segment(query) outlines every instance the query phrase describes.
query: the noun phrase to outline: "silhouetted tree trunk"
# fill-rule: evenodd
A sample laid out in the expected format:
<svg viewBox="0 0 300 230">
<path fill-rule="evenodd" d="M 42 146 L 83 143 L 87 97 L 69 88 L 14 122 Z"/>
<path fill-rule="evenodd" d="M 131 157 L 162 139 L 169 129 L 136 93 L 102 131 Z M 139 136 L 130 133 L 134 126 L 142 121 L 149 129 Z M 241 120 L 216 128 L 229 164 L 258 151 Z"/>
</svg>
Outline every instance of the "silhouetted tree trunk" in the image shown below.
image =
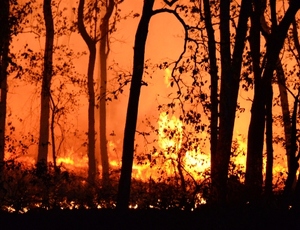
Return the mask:
<svg viewBox="0 0 300 230">
<path fill-rule="evenodd" d="M 282 65 L 280 61 L 277 62 L 279 62 L 276 67 L 276 72 L 280 96 L 280 100 L 282 113 L 284 130 L 285 140 L 285 147 L 287 158 L 288 172 L 292 171 L 291 170 L 290 160 L 291 152 L 291 120 L 289 108 L 288 95 L 286 87 L 286 83 L 284 71 Z"/>
<path fill-rule="evenodd" d="M 273 94 L 272 85 L 269 85 L 269 87 L 266 91 L 266 142 L 266 150 L 267 154 L 266 169 L 265 190 L 265 194 L 267 198 L 268 199 L 272 197 L 273 192 L 272 188 L 273 172 L 272 174 L 273 168 L 273 124 L 272 109 L 273 103 L 272 105 L 273 99 Z"/>
<path fill-rule="evenodd" d="M 278 60 L 279 54 L 281 50 L 289 28 L 293 20 L 295 15 L 300 7 L 300 1 L 291 1 L 290 5 L 279 25 L 274 30 L 273 28 L 268 40 L 264 66 L 261 81 L 257 91 L 255 92 L 251 111 L 251 118 L 248 133 L 247 163 L 246 174 L 246 186 L 252 190 L 251 197 L 250 199 L 256 200 L 257 196 L 261 193 L 262 164 L 261 166 L 262 158 L 265 120 L 265 112 L 266 97 L 265 90 L 271 85 L 271 81 L 273 76 L 273 72 L 276 66 Z"/>
<path fill-rule="evenodd" d="M 290 205 L 291 197 L 294 198 L 293 203 L 294 208 L 299 210 L 300 206 L 300 177 L 298 174 L 298 180 L 297 180 L 294 193 L 293 192 L 293 186 L 296 178 L 296 174 L 299 167 L 299 163 L 300 151 L 297 145 L 297 113 L 299 101 L 300 93 L 300 88 L 298 88 L 298 95 L 294 95 L 294 104 L 291 122 L 290 123 L 290 134 L 288 162 L 289 170 L 287 179 L 285 183 L 284 194 L 284 199 L 286 208 Z M 298 56 L 300 53 L 300 44 L 299 40 L 297 26 L 295 18 L 292 23 L 293 25 L 293 40 Z M 288 111 L 288 104 L 286 108 Z M 287 114 L 286 117 L 290 117 Z M 298 148 L 298 154 L 296 153 Z M 286 92 L 286 87 L 284 89 Z"/>
<path fill-rule="evenodd" d="M 212 177 L 212 185 L 214 190 L 214 182 L 216 182 L 217 188 L 214 195 L 212 196 L 216 196 L 217 202 L 226 202 L 227 188 L 228 167 L 231 153 L 231 148 L 233 128 L 232 113 L 234 113 L 235 115 L 236 103 L 232 103 L 232 94 L 227 92 L 232 91 L 235 84 L 235 80 L 240 80 L 233 78 L 231 70 L 231 64 L 230 23 L 229 25 L 230 18 L 230 0 L 220 0 L 220 38 L 221 72 L 220 106 L 220 117 L 219 136 L 217 154 L 218 154 L 215 159 L 217 164 L 211 164 L 216 166 L 216 168 L 212 167 L 211 169 Z"/>
<path fill-rule="evenodd" d="M 94 183 L 97 172 L 97 167 L 95 155 L 95 102 L 94 79 L 94 72 L 96 56 L 96 40 L 95 40 L 89 36 L 84 25 L 83 13 L 85 0 L 80 0 L 78 8 L 78 29 L 81 35 L 88 47 L 89 51 L 89 55 L 87 75 L 88 79 L 88 96 L 89 100 L 88 109 L 88 179 L 90 183 Z"/>
<path fill-rule="evenodd" d="M 221 40 L 221 85 L 220 93 L 219 120 L 219 131 L 216 155 L 214 158 L 215 162 L 212 162 L 211 168 L 212 184 L 212 194 L 213 202 L 216 203 L 221 204 L 226 202 L 227 190 L 228 169 L 231 152 L 231 147 L 237 102 L 241 69 L 242 55 L 244 50 L 246 33 L 248 28 L 247 23 L 250 14 L 249 14 L 251 7 L 251 1 L 246 0 L 242 0 L 237 30 L 236 31 L 235 44 L 232 56 L 231 55 L 229 24 L 230 17 L 229 12 L 230 4 L 230 0 L 221 0 L 220 5 L 220 16 L 221 24 L 220 22 Z"/>
<path fill-rule="evenodd" d="M 246 173 L 245 184 L 247 188 L 248 196 L 257 198 L 257 196 L 261 195 L 262 189 L 262 183 L 263 179 L 262 174 L 262 168 L 263 164 L 262 159 L 262 151 L 255 151 L 251 148 L 262 149 L 264 141 L 265 117 L 265 113 L 264 102 L 262 98 L 260 103 L 253 104 L 251 109 L 251 113 L 253 114 L 248 131 L 247 161 L 246 164 Z M 261 90 L 261 86 L 262 82 L 261 78 L 260 55 L 260 38 L 261 40 L 260 31 L 260 26 L 261 8 L 260 1 L 255 0 L 253 6 L 253 11 L 251 17 L 250 42 L 252 62 L 253 66 L 254 80 L 254 95 L 258 95 Z M 258 110 L 261 116 L 254 116 L 258 114 Z M 259 124 L 257 128 L 255 124 Z M 254 132 L 257 135 L 253 135 Z"/>
<path fill-rule="evenodd" d="M 291 190 L 297 171 L 299 167 L 299 163 L 300 153 L 299 146 L 297 146 L 297 120 L 298 106 L 300 106 L 300 87 L 298 87 L 298 93 L 295 97 L 294 106 L 292 117 L 292 121 L 291 150 L 291 163 L 292 169 L 291 173 L 288 174 L 288 177 L 286 183 L 284 192 L 286 192 L 286 190 Z M 300 210 L 300 175 L 298 175 L 298 179 L 296 184 L 294 196 L 293 205 L 295 209 Z M 287 191 L 285 198 L 288 198 L 290 194 Z M 298 153 L 297 155 L 297 151 L 298 149 Z"/>
<path fill-rule="evenodd" d="M 129 204 L 130 194 L 131 178 L 133 161 L 134 151 L 134 140 L 136 128 L 138 111 L 138 107 L 144 67 L 144 62 L 145 46 L 148 33 L 148 28 L 151 17 L 153 12 L 152 8 L 155 0 L 144 0 L 142 15 L 138 26 L 135 38 L 134 50 L 133 71 L 128 104 L 127 111 L 123 145 L 122 165 L 121 172 L 118 189 L 117 204 L 117 209 L 122 210 L 127 210 Z"/>
<path fill-rule="evenodd" d="M 210 130 L 210 134 L 211 138 L 210 141 L 211 159 L 211 163 L 213 170 L 215 167 L 214 165 L 216 161 L 217 152 L 218 130 L 218 74 L 218 70 L 216 54 L 216 44 L 213 26 L 212 25 L 212 19 L 210 9 L 210 0 L 204 0 L 204 7 L 205 23 L 208 39 L 208 48 L 209 62 L 210 66 L 209 70 L 211 82 L 210 89 L 211 111 Z"/>
<path fill-rule="evenodd" d="M 300 154 L 296 155 L 297 151 L 297 116 L 298 106 L 300 94 L 300 87 L 298 90 L 298 95 L 294 96 L 295 99 L 294 104 L 292 116 L 291 136 L 290 163 L 290 170 L 288 174 L 288 176 L 285 183 L 284 194 L 283 192 L 284 204 L 287 208 L 293 200 L 294 197 L 294 201 L 298 207 L 296 208 L 300 208 L 300 197 L 296 197 L 300 195 L 300 180 L 299 182 L 300 177 L 298 177 L 298 181 L 297 181 L 295 194 L 293 194 L 292 190 L 293 184 L 295 180 L 297 171 L 299 167 L 299 155 Z"/>
<path fill-rule="evenodd" d="M 46 36 L 44 56 L 44 66 L 42 83 L 41 94 L 41 104 L 40 121 L 40 125 L 39 142 L 37 164 L 38 162 L 39 169 L 44 170 L 47 163 L 48 152 L 49 138 L 49 128 L 50 106 L 50 101 L 51 93 L 50 91 L 52 75 L 53 63 L 53 51 L 54 33 L 54 29 L 52 11 L 51 6 L 52 0 L 44 0 L 43 6 L 43 10 L 44 18 L 46 29 Z"/>
<path fill-rule="evenodd" d="M 9 48 L 11 37 L 9 23 L 9 16 L 10 4 L 9 0 L 2 0 L 0 3 L 0 40 L 0 87 L 1 91 L 0 100 L 0 167 L 4 160 L 5 151 L 5 133 L 6 115 L 7 81 L 7 77 L 8 75 L 7 70 L 9 62 Z"/>
<path fill-rule="evenodd" d="M 104 16 L 102 19 L 100 27 L 101 36 L 100 43 L 100 107 L 99 105 L 100 112 L 100 117 L 99 128 L 100 134 L 99 138 L 100 144 L 100 151 L 102 170 L 102 180 L 105 187 L 110 184 L 109 179 L 109 160 L 107 148 L 106 125 L 106 102 L 107 80 L 107 60 L 109 49 L 107 45 L 109 33 L 109 20 L 112 14 L 115 4 L 114 0 L 106 1 L 106 11 Z"/>
<path fill-rule="evenodd" d="M 51 137 L 52 145 L 52 151 L 53 165 L 55 170 L 58 170 L 57 166 L 57 162 L 56 157 L 57 159 L 56 153 L 56 149 L 55 134 L 55 130 L 54 132 L 55 126 L 54 128 L 55 122 L 55 115 L 57 108 L 52 98 L 50 97 L 53 108 L 52 109 L 50 124 Z"/>
</svg>

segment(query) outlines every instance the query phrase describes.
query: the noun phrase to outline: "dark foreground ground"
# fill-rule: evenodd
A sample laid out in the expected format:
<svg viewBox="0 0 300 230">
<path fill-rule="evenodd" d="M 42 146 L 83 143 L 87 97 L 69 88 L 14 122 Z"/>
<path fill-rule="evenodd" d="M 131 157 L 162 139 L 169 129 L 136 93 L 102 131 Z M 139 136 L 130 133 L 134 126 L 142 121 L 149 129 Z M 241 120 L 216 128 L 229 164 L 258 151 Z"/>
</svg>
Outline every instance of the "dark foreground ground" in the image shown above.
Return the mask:
<svg viewBox="0 0 300 230">
<path fill-rule="evenodd" d="M 119 212 L 115 210 L 77 210 L 45 211 L 41 210 L 37 211 L 31 211 L 24 214 L 18 214 L 0 213 L 0 229 L 28 229 L 32 230 L 41 229 L 53 229 L 51 230 L 63 229 L 141 229 L 196 229 L 279 229 L 283 230 L 288 229 L 300 229 L 300 213 L 294 211 L 266 210 L 248 207 L 238 208 L 205 208 L 192 212 L 169 210 L 171 211 L 149 210 L 131 210 L 127 212 Z"/>
</svg>

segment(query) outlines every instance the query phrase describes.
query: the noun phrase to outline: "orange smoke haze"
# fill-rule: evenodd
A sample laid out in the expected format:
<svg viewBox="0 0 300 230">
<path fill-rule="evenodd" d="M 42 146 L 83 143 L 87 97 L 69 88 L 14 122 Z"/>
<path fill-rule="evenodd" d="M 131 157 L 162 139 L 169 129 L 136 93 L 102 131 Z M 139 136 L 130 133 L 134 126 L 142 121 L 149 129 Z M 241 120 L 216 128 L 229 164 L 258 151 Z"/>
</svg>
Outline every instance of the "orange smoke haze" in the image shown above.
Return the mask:
<svg viewBox="0 0 300 230">
<path fill-rule="evenodd" d="M 150 160 L 144 160 L 144 165 L 136 161 L 133 167 L 133 177 L 146 181 L 150 178 L 155 179 L 159 178 L 158 168 L 162 167 L 166 175 L 172 175 L 176 172 L 179 163 L 194 179 L 201 179 L 202 173 L 210 168 L 209 143 L 209 134 L 205 132 L 199 133 L 199 139 L 207 142 L 195 144 L 192 149 L 184 149 L 183 145 L 186 140 L 184 126 L 179 117 L 179 113 L 169 114 L 158 110 L 158 105 L 166 103 L 171 99 L 167 95 L 176 94 L 176 89 L 170 86 L 170 69 L 157 70 L 143 78 L 149 86 L 143 86 L 141 94 L 137 130 L 141 132 L 151 132 L 146 141 L 144 136 L 136 135 L 136 154 L 149 154 Z M 66 119 L 67 123 L 65 128 L 57 126 L 56 131 L 58 142 L 62 140 L 62 145 L 58 155 L 57 163 L 75 172 L 82 174 L 87 174 L 87 156 L 86 152 L 87 130 L 87 110 L 88 101 L 86 93 L 68 85 L 68 90 L 78 92 L 77 99 L 78 105 L 71 109 Z M 39 106 L 40 100 L 38 87 L 15 79 L 11 76 L 9 80 L 8 111 L 8 122 L 12 122 L 15 130 L 11 137 L 21 141 L 23 136 L 31 133 L 36 139 L 38 136 L 39 118 Z M 164 14 L 160 14 L 151 19 L 145 59 L 154 64 L 160 63 L 164 61 L 171 62 L 178 58 L 183 49 L 184 30 L 174 16 Z M 129 87 L 127 86 L 122 94 L 117 99 L 107 103 L 107 133 L 110 162 L 112 169 L 119 169 L 121 165 L 122 143 L 127 105 Z M 135 33 L 139 18 L 128 18 L 117 23 L 117 31 L 111 35 L 109 64 L 117 63 L 120 69 L 128 72 L 132 71 L 133 48 Z M 240 91 L 239 103 L 245 109 L 245 113 L 239 113 L 234 132 L 237 145 L 237 151 L 240 155 L 233 157 L 233 162 L 245 171 L 246 137 L 250 115 L 252 92 Z M 36 39 L 33 33 L 24 33 L 13 39 L 12 52 L 18 52 L 27 44 L 33 51 L 42 51 L 44 44 L 44 38 Z M 77 33 L 73 33 L 69 36 L 65 36 L 56 39 L 56 45 L 66 45 L 75 52 L 87 52 L 87 48 L 82 39 Z M 35 164 L 37 149 L 37 143 L 25 141 L 31 143 L 25 155 L 20 151 L 6 153 L 6 159 L 15 158 L 31 165 Z M 138 0 L 124 1 L 121 6 L 122 14 L 127 15 L 130 11 L 141 14 L 142 1 Z M 285 161 L 284 150 L 279 146 L 275 145 L 275 153 L 279 155 L 279 163 L 274 168 L 274 173 L 285 172 Z M 75 69 L 78 74 L 85 75 L 87 71 L 87 54 L 74 61 Z M 68 6 L 67 14 L 71 22 L 76 19 L 70 7 L 77 7 L 75 0 L 62 0 L 61 7 Z M 116 70 L 109 70 L 109 83 L 116 77 Z M 60 76 L 54 77 L 53 88 L 57 86 Z M 147 140 L 157 139 L 157 143 L 146 145 Z M 154 159 L 161 160 L 156 164 L 152 165 Z M 111 90 L 117 86 L 108 84 Z M 95 76 L 97 76 L 99 67 L 96 68 Z M 154 145 L 157 151 L 151 150 Z M 173 130 L 172 136 L 167 134 Z M 155 130 L 149 129 L 150 124 Z M 280 113 L 276 109 L 274 113 Z M 49 156 L 49 161 L 53 160 Z"/>
</svg>

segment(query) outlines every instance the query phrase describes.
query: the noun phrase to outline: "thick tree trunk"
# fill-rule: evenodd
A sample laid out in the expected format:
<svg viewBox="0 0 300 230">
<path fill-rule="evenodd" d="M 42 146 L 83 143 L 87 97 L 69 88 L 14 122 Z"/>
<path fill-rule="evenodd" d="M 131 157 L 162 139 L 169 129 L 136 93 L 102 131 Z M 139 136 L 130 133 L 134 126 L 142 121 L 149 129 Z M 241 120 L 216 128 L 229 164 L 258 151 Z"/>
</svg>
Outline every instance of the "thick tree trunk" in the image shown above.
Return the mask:
<svg viewBox="0 0 300 230">
<path fill-rule="evenodd" d="M 0 168 L 4 160 L 5 152 L 5 129 L 6 119 L 7 87 L 7 71 L 9 60 L 9 48 L 11 36 L 10 35 L 9 18 L 10 0 L 2 0 L 0 3 L 0 40 L 0 85 L 1 89 L 0 96 Z"/>
<path fill-rule="evenodd" d="M 78 29 L 81 35 L 88 47 L 89 51 L 88 69 L 87 73 L 88 81 L 88 96 L 89 100 L 88 111 L 88 168 L 88 181 L 93 184 L 95 180 L 95 177 L 97 173 L 97 167 L 95 155 L 95 102 L 94 79 L 94 72 L 96 56 L 96 42 L 88 34 L 85 28 L 84 23 L 83 16 L 84 6 L 85 0 L 80 0 L 78 8 Z"/>
<path fill-rule="evenodd" d="M 222 5 L 220 9 L 222 13 L 220 17 L 221 21 L 221 63 L 222 67 L 221 78 L 220 107 L 219 132 L 215 162 L 211 165 L 212 187 L 212 202 L 219 204 L 226 203 L 227 189 L 228 168 L 231 152 L 231 145 L 232 141 L 237 101 L 239 86 L 241 68 L 242 56 L 245 44 L 245 40 L 247 29 L 247 23 L 251 6 L 251 1 L 247 0 L 242 0 L 240 14 L 236 34 L 234 50 L 231 58 L 229 38 L 230 34 L 229 29 L 229 1 L 221 2 Z"/>
<path fill-rule="evenodd" d="M 130 90 L 129 99 L 127 110 L 125 129 L 124 134 L 123 149 L 122 162 L 121 175 L 119 183 L 118 191 L 117 204 L 117 209 L 122 210 L 127 210 L 129 204 L 130 194 L 131 178 L 133 161 L 134 151 L 134 140 L 136 128 L 137 120 L 139 99 L 143 73 L 144 67 L 144 58 L 146 41 L 148 33 L 148 29 L 153 10 L 152 9 L 155 0 L 144 0 L 144 4 L 141 18 L 136 32 L 134 50 L 133 72 Z"/>
<path fill-rule="evenodd" d="M 109 20 L 112 14 L 115 5 L 114 0 L 110 0 L 106 8 L 106 12 L 102 20 L 100 27 L 101 34 L 100 45 L 100 107 L 99 105 L 100 113 L 99 131 L 100 135 L 99 137 L 100 145 L 100 153 L 102 169 L 102 178 L 103 184 L 106 188 L 110 184 L 109 177 L 109 160 L 107 147 L 106 126 L 106 102 L 107 80 L 107 59 L 109 51 L 107 47 L 109 28 Z"/>
<path fill-rule="evenodd" d="M 246 163 L 246 173 L 245 184 L 247 188 L 249 199 L 253 198 L 254 199 L 261 195 L 263 178 L 262 177 L 262 168 L 263 164 L 262 157 L 262 151 L 259 150 L 263 148 L 264 139 L 265 119 L 265 114 L 264 99 L 257 99 L 257 96 L 262 92 L 261 89 L 262 85 L 261 78 L 260 55 L 260 23 L 261 11 L 260 2 L 256 0 L 254 4 L 254 9 L 251 16 L 250 43 L 252 60 L 253 62 L 254 84 L 254 100 L 259 100 L 259 103 L 257 103 L 251 108 L 251 112 L 253 115 L 253 120 L 250 121 L 248 132 L 247 162 Z M 255 116 L 259 112 L 263 116 Z M 255 126 L 259 123 L 258 127 Z"/>
<path fill-rule="evenodd" d="M 54 31 L 53 19 L 51 5 L 52 0 L 44 0 L 43 9 L 44 17 L 46 28 L 46 36 L 44 56 L 44 65 L 42 85 L 41 94 L 41 103 L 40 126 L 40 130 L 38 154 L 37 162 L 40 166 L 39 169 L 44 170 L 47 163 L 48 152 L 49 138 L 49 127 L 50 107 L 50 103 L 51 91 L 50 93 L 52 75 L 53 53 Z"/>
<path fill-rule="evenodd" d="M 217 161 L 211 166 L 217 166 L 211 168 L 212 177 L 213 195 L 218 202 L 225 203 L 227 194 L 227 186 L 228 168 L 231 152 L 231 144 L 232 136 L 231 125 L 233 131 L 232 117 L 232 113 L 235 113 L 235 108 L 232 108 L 233 104 L 231 100 L 231 93 L 229 93 L 232 89 L 234 79 L 233 79 L 231 70 L 230 33 L 230 28 L 229 24 L 230 16 L 230 0 L 220 0 L 220 35 L 221 63 L 221 78 L 220 101 L 220 116 L 219 137 L 217 149 L 217 155 L 215 159 Z"/>
</svg>

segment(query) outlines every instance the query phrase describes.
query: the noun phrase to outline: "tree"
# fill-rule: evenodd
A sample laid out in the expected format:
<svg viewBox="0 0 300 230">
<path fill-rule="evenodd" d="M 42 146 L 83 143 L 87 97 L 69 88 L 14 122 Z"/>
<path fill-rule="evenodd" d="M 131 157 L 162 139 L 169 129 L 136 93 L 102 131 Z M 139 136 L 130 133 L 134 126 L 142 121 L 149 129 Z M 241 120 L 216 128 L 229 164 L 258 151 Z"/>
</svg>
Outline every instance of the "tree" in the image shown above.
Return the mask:
<svg viewBox="0 0 300 230">
<path fill-rule="evenodd" d="M 48 153 L 49 137 L 49 129 L 50 107 L 50 100 L 51 94 L 50 90 L 53 71 L 53 52 L 54 34 L 54 30 L 52 10 L 51 5 L 53 0 L 44 0 L 43 6 L 43 10 L 44 18 L 46 29 L 46 37 L 44 55 L 43 76 L 42 80 L 41 99 L 40 123 L 39 142 L 37 162 L 40 170 L 44 170 L 46 166 L 47 162 Z"/>
<path fill-rule="evenodd" d="M 230 29 L 229 23 L 230 19 L 230 1 L 222 0 L 220 3 L 220 36 L 221 42 L 220 46 L 221 66 L 221 79 L 219 115 L 219 126 L 216 156 L 212 157 L 211 171 L 212 183 L 212 202 L 220 204 L 226 202 L 227 190 L 228 169 L 230 158 L 234 124 L 236 111 L 242 60 L 242 55 L 244 50 L 246 34 L 248 29 L 247 24 L 250 13 L 251 5 L 251 1 L 246 0 L 242 0 L 241 5 L 236 32 L 234 49 L 231 54 Z"/>
<path fill-rule="evenodd" d="M 0 13 L 0 24 L 2 25 L 0 29 L 0 88 L 1 92 L 0 101 L 0 164 L 3 162 L 5 153 L 5 141 L 6 137 L 5 133 L 6 121 L 7 94 L 8 90 L 7 81 L 9 74 L 9 65 L 16 66 L 16 63 L 14 63 L 13 58 L 10 52 L 10 45 L 12 37 L 16 35 L 22 31 L 21 25 L 26 17 L 31 11 L 31 7 L 30 2 L 26 2 L 21 5 L 17 2 L 10 0 L 5 0 L 0 2 L 0 8 L 2 9 Z"/>
<path fill-rule="evenodd" d="M 290 1 L 290 5 L 282 19 L 278 25 L 273 27 L 268 40 L 264 62 L 261 66 L 261 73 L 260 80 L 254 95 L 251 112 L 251 118 L 248 133 L 247 159 L 246 180 L 245 182 L 249 192 L 249 199 L 256 200 L 261 195 L 262 189 L 262 156 L 264 136 L 265 118 L 266 95 L 264 90 L 270 88 L 272 77 L 278 60 L 279 54 L 282 48 L 289 28 L 296 14 L 300 7 L 300 1 Z"/>
<path fill-rule="evenodd" d="M 212 22 L 212 18 L 210 10 L 210 4 L 209 0 L 203 0 L 204 8 L 204 14 L 205 26 L 207 33 L 208 39 L 207 44 L 208 42 L 208 53 L 210 62 L 209 69 L 210 76 L 211 82 L 210 91 L 211 113 L 211 118 L 210 125 L 211 135 L 210 139 L 211 161 L 212 168 L 215 168 L 214 164 L 216 163 L 218 136 L 218 104 L 219 106 L 218 97 L 218 70 L 216 52 L 216 41 Z"/>
<path fill-rule="evenodd" d="M 109 52 L 109 48 L 108 44 L 109 40 L 109 20 L 112 14 L 115 4 L 114 0 L 110 0 L 105 2 L 105 14 L 102 19 L 100 26 L 101 37 L 100 42 L 100 88 L 99 111 L 99 130 L 100 152 L 102 168 L 102 175 L 103 185 L 105 186 L 109 185 L 109 163 L 107 147 L 106 126 L 106 104 L 107 82 L 107 60 Z"/>
<path fill-rule="evenodd" d="M 92 38 L 87 32 L 84 23 L 84 18 L 83 14 L 84 10 L 84 6 L 85 0 L 80 0 L 78 8 L 78 29 L 81 35 L 88 47 L 89 51 L 88 71 L 87 75 L 88 79 L 88 95 L 89 99 L 88 110 L 88 157 L 89 161 L 88 166 L 88 179 L 91 183 L 95 183 L 94 182 L 97 171 L 97 167 L 95 155 L 95 102 L 94 79 L 94 72 L 96 56 L 96 42 L 97 44 L 96 35 Z M 97 12 L 97 5 L 95 5 L 94 11 Z"/>
<path fill-rule="evenodd" d="M 84 7 L 84 1 L 79 1 L 78 14 L 78 29 L 89 49 L 90 54 L 89 58 L 88 75 L 88 85 L 89 107 L 88 112 L 89 116 L 88 140 L 89 171 L 89 177 L 93 181 L 97 171 L 97 166 L 95 154 L 95 105 L 96 107 L 94 84 L 94 73 L 96 54 L 96 44 L 100 41 L 100 46 L 99 50 L 100 56 L 100 79 L 99 116 L 99 134 L 100 156 L 102 167 L 102 178 L 104 186 L 109 184 L 109 167 L 106 132 L 106 115 L 107 67 L 107 60 L 109 52 L 109 34 L 111 31 L 109 21 L 112 15 L 115 5 L 115 1 L 111 0 L 103 2 L 97 0 L 93 1 L 89 1 L 88 13 L 83 17 Z M 89 35 L 85 28 L 84 22 L 85 20 L 89 21 L 91 27 L 93 25 L 92 35 Z M 100 17 L 99 12 L 101 12 L 104 11 L 104 16 Z M 99 33 L 97 27 L 100 20 L 100 31 Z"/>
<path fill-rule="evenodd" d="M 261 6 L 259 1 L 254 1 L 254 5 L 253 10 L 251 17 L 250 42 L 251 55 L 253 68 L 254 80 L 254 95 L 257 94 L 262 83 L 261 80 L 260 55 L 261 49 L 260 24 L 261 10 Z M 259 177 L 257 176 L 255 180 L 255 184 L 259 187 L 256 192 L 253 188 L 249 188 L 249 192 L 250 194 L 254 193 L 261 194 L 262 190 L 261 191 L 262 182 L 262 151 L 260 156 L 259 152 L 255 152 L 256 156 L 250 157 L 249 152 L 249 147 L 253 147 L 248 144 L 246 169 L 248 173 L 252 165 L 259 165 L 261 168 L 258 167 L 254 170 L 260 171 L 261 173 Z M 264 116 L 260 116 L 259 118 L 255 118 L 257 124 L 264 124 L 254 128 L 258 131 L 255 138 L 262 140 L 256 143 L 258 145 L 262 148 L 263 144 L 263 138 L 264 132 L 259 130 L 259 127 L 264 128 L 265 120 Z M 261 106 L 253 107 L 252 105 L 251 112 L 256 111 L 260 111 L 260 113 L 265 113 L 262 103 Z M 246 185 L 250 178 L 246 172 Z M 249 132 L 252 132 L 253 126 L 249 125 Z M 249 133 L 248 136 L 249 139 Z"/>
<path fill-rule="evenodd" d="M 297 142 L 297 137 L 299 136 L 297 133 L 297 112 L 299 105 L 300 88 L 296 82 L 291 88 L 295 90 L 299 90 L 297 94 L 292 92 L 292 90 L 287 87 L 286 80 L 284 72 L 282 65 L 276 68 L 277 74 L 278 82 L 280 93 L 281 104 L 285 135 L 285 145 L 287 153 L 288 175 L 286 180 L 283 194 L 284 204 L 285 208 L 287 208 L 292 204 L 295 208 L 299 209 L 299 186 L 300 184 L 298 176 L 298 181 L 296 181 L 296 173 L 299 167 L 299 148 Z M 295 17 L 292 23 L 291 36 L 289 33 L 288 40 L 288 45 L 297 63 L 297 67 L 299 68 L 299 60 L 300 46 L 297 28 L 297 22 Z M 292 115 L 290 117 L 289 104 L 288 105 L 287 91 L 294 99 Z M 289 75 L 289 77 L 293 78 L 294 72 L 293 70 Z M 298 148 L 298 154 L 296 153 Z"/>
<path fill-rule="evenodd" d="M 134 48 L 133 67 L 133 71 L 130 89 L 129 99 L 128 103 L 125 126 L 124 135 L 123 148 L 122 161 L 121 174 L 118 187 L 117 208 L 120 210 L 124 210 L 128 209 L 130 193 L 131 179 L 132 167 L 133 163 L 134 147 L 134 140 L 137 121 L 139 99 L 142 83 L 142 79 L 144 67 L 144 58 L 146 41 L 148 32 L 148 28 L 150 20 L 152 16 L 153 10 L 154 0 L 144 0 L 143 10 L 139 24 L 136 32 L 135 39 Z"/>
<path fill-rule="evenodd" d="M 266 112 L 265 114 L 266 118 L 266 147 L 267 157 L 266 170 L 265 189 L 264 193 L 269 200 L 272 196 L 273 192 L 273 160 L 274 156 L 273 151 L 273 115 L 272 111 L 273 103 L 273 91 L 271 83 L 266 90 L 266 104 L 265 108 Z M 265 18 L 264 12 L 267 6 L 266 1 L 261 4 L 257 4 L 256 8 L 261 7 L 257 10 L 256 19 L 257 28 L 261 28 L 260 30 L 264 36 L 265 40 L 268 41 L 268 37 L 271 30 L 267 24 Z M 277 26 L 276 13 L 276 4 L 275 0 L 270 2 L 271 14 L 271 18 L 272 28 L 275 28 Z M 256 81 L 260 81 L 260 61 L 261 60 L 257 59 L 258 62 L 257 67 Z M 282 77 L 280 66 L 282 68 L 280 59 L 278 61 L 276 71 L 280 74 L 279 78 Z M 281 98 L 283 103 L 283 93 Z M 279 90 L 283 89 L 279 86 Z M 258 38 L 260 35 L 255 36 Z M 255 86 L 259 86 L 256 83 Z M 256 89 L 259 87 L 255 87 Z"/>
<path fill-rule="evenodd" d="M 0 113 L 0 164 L 2 164 L 4 160 L 5 140 L 6 115 L 6 106 L 7 86 L 7 82 L 9 59 L 9 49 L 11 38 L 11 30 L 9 21 L 10 9 L 10 0 L 5 0 L 0 2 L 0 6 L 1 10 L 0 15 L 0 24 L 2 25 L 0 29 L 0 84 L 1 90 Z"/>
<path fill-rule="evenodd" d="M 298 87 L 298 94 L 296 95 L 293 94 L 294 99 L 294 103 L 292 115 L 291 120 L 291 138 L 290 143 L 291 141 L 290 158 L 289 157 L 290 164 L 290 169 L 285 184 L 284 191 L 283 195 L 285 208 L 289 207 L 291 200 L 295 205 L 298 210 L 300 206 L 300 199 L 296 196 L 299 196 L 300 192 L 300 179 L 299 175 L 297 180 L 295 192 L 293 194 L 292 188 L 295 181 L 297 171 L 299 167 L 299 163 L 298 162 L 300 157 L 299 150 L 297 155 L 297 115 L 299 103 L 300 93 L 300 87 Z"/>
</svg>

